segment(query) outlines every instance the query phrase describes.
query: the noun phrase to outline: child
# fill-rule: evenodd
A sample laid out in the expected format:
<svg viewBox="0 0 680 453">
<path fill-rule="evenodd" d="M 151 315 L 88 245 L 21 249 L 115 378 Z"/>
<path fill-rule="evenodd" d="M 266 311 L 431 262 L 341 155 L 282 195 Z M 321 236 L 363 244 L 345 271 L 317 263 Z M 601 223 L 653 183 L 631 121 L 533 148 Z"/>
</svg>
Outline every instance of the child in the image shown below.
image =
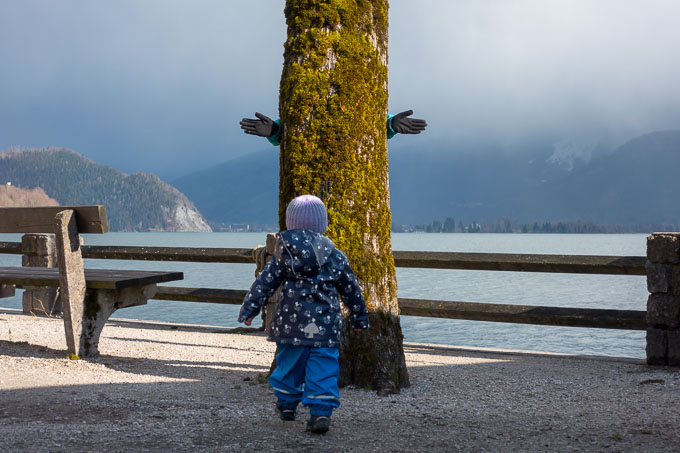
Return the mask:
<svg viewBox="0 0 680 453">
<path fill-rule="evenodd" d="M 268 340 L 276 342 L 279 350 L 276 356 L 276 367 L 268 380 L 278 400 L 276 407 L 281 419 L 285 421 L 295 420 L 297 404 L 301 403 L 309 408 L 311 416 L 306 429 L 315 433 L 325 433 L 329 429 L 332 410 L 340 406 L 337 382 L 339 371 L 338 359 L 342 328 L 342 319 L 338 294 L 349 309 L 353 330 L 368 329 L 368 313 L 359 285 L 345 255 L 323 234 L 327 228 L 326 208 L 320 199 L 312 195 L 303 195 L 294 199 L 287 207 L 286 216 L 287 230 L 279 233 L 273 257 L 258 276 L 245 297 L 238 320 L 249 325 L 279 286 L 283 287 L 268 333 Z"/>
</svg>

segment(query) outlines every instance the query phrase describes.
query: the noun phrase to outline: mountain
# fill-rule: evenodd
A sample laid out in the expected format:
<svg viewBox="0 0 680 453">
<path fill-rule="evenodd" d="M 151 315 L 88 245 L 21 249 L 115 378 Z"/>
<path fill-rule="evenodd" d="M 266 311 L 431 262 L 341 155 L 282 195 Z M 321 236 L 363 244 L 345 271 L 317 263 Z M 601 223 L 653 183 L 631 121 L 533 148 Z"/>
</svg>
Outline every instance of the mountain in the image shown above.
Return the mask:
<svg viewBox="0 0 680 453">
<path fill-rule="evenodd" d="M 7 207 L 20 207 L 43 206 L 57 206 L 60 204 L 55 200 L 46 195 L 44 191 L 40 188 L 30 189 L 24 189 L 12 186 L 13 185 L 7 183 L 4 185 L 0 185 L 0 206 Z"/>
<path fill-rule="evenodd" d="M 596 158 L 586 167 L 570 175 L 551 189 L 553 197 L 566 199 L 561 208 L 573 217 L 577 215 L 595 219 L 600 223 L 621 224 L 634 224 L 657 223 L 680 225 L 680 204 L 676 201 L 680 193 L 680 131 L 661 131 L 647 134 L 636 138 L 621 146 L 612 154 Z"/>
<path fill-rule="evenodd" d="M 390 154 L 390 185 L 393 222 L 411 224 L 427 222 L 450 215 L 479 220 L 501 209 L 507 200 L 499 194 L 498 186 L 513 186 L 518 174 L 526 180 L 531 169 L 524 169 L 525 164 L 510 158 L 505 159 L 480 150 L 469 150 L 455 154 L 427 151 L 420 149 L 400 149 Z M 173 181 L 172 184 L 188 196 L 210 221 L 226 223 L 254 223 L 274 226 L 278 224 L 278 195 L 279 163 L 278 152 L 266 150 L 238 158 L 199 172 L 193 173 Z"/>
<path fill-rule="evenodd" d="M 279 162 L 278 148 L 270 149 L 239 157 L 214 167 L 188 175 L 172 181 L 172 184 L 194 201 L 200 210 L 211 222 L 227 223 L 248 223 L 274 226 L 278 224 L 278 196 Z"/>
<path fill-rule="evenodd" d="M 451 217 L 464 222 L 495 220 L 504 217 L 524 223 L 550 221 L 590 221 L 602 224 L 644 225 L 661 224 L 680 225 L 680 204 L 673 202 L 680 192 L 680 177 L 676 176 L 680 165 L 680 131 L 663 131 L 642 135 L 610 152 L 599 151 L 580 159 L 555 158 L 555 148 L 551 142 L 534 143 L 512 151 L 498 151 L 488 147 L 446 149 L 442 146 L 430 150 L 427 144 L 390 149 L 390 186 L 392 215 L 394 224 L 422 224 Z M 276 225 L 278 200 L 278 154 L 268 150 L 239 158 L 177 180 L 172 183 L 189 196 L 211 221 L 243 223 L 248 222 Z"/>
<path fill-rule="evenodd" d="M 554 159 L 555 148 L 548 143 L 512 152 L 460 152 L 442 153 L 433 152 L 394 154 L 391 158 L 392 215 L 396 223 L 426 223 L 447 217 L 462 218 L 463 222 L 482 221 L 504 217 L 524 223 L 539 221 L 591 221 L 598 224 L 641 225 L 680 225 L 680 204 L 673 202 L 680 192 L 680 178 L 676 177 L 680 164 L 680 131 L 661 131 L 642 135 L 610 151 L 596 150 L 588 160 L 572 161 L 566 166 Z"/>
<path fill-rule="evenodd" d="M 183 194 L 154 175 L 142 173 L 127 175 L 107 166 L 98 164 L 71 150 L 58 148 L 38 149 L 16 150 L 0 154 L 0 181 L 24 188 L 39 188 L 62 205 L 79 205 L 102 204 L 106 206 L 111 231 L 212 231 L 193 204 Z"/>
</svg>

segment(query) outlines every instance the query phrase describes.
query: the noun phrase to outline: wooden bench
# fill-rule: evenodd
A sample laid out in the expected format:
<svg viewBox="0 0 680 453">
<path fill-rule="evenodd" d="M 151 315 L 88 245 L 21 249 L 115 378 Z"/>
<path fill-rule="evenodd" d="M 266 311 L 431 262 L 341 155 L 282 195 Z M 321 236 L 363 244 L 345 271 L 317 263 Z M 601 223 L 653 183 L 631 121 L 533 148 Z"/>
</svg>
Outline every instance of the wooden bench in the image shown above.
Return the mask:
<svg viewBox="0 0 680 453">
<path fill-rule="evenodd" d="M 101 332 L 107 320 L 116 309 L 145 304 L 157 291 L 156 284 L 183 279 L 183 272 L 162 272 L 127 270 L 84 269 L 81 251 L 80 233 L 104 234 L 109 230 L 104 205 L 90 206 L 39 207 L 19 208 L 0 208 L 0 233 L 54 233 L 56 241 L 57 268 L 33 267 L 0 267 L 0 295 L 13 295 L 15 287 L 58 286 L 60 295 L 68 352 L 83 357 L 93 357 L 98 355 L 98 345 Z"/>
</svg>

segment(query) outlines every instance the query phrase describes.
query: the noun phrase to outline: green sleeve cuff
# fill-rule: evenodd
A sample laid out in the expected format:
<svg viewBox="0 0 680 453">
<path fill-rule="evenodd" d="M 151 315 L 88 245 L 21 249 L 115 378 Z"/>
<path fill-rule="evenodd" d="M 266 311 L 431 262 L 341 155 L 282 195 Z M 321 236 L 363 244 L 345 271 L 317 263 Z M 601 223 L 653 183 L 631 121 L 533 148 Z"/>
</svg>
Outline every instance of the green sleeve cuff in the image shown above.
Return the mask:
<svg viewBox="0 0 680 453">
<path fill-rule="evenodd" d="M 398 133 L 392 129 L 391 124 L 393 116 L 388 114 L 387 125 L 387 139 L 391 139 L 393 137 Z"/>
<path fill-rule="evenodd" d="M 278 119 L 274 121 L 279 127 L 277 133 L 269 137 L 267 137 L 267 140 L 274 146 L 280 146 L 281 128 L 280 123 L 280 119 Z"/>
</svg>

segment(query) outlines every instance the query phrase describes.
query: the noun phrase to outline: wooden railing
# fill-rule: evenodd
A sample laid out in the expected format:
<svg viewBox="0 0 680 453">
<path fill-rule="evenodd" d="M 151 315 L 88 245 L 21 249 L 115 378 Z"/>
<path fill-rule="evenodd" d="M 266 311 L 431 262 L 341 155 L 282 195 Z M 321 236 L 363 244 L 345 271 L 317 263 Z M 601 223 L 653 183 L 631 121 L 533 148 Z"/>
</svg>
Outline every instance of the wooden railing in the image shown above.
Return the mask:
<svg viewBox="0 0 680 453">
<path fill-rule="evenodd" d="M 647 326 L 646 311 L 537 306 L 399 298 L 398 303 L 402 315 L 541 325 L 640 330 L 645 330 Z M 393 251 L 396 267 L 498 271 L 625 275 L 645 275 L 646 257 L 636 256 L 548 255 L 404 251 Z M 220 263 L 253 263 L 252 249 L 234 248 L 132 247 L 128 246 L 82 246 L 83 258 L 107 259 Z M 240 305 L 246 293 L 245 290 L 159 286 L 159 291 L 153 299 Z M 0 253 L 21 254 L 21 244 L 14 242 L 0 242 Z"/>
</svg>

